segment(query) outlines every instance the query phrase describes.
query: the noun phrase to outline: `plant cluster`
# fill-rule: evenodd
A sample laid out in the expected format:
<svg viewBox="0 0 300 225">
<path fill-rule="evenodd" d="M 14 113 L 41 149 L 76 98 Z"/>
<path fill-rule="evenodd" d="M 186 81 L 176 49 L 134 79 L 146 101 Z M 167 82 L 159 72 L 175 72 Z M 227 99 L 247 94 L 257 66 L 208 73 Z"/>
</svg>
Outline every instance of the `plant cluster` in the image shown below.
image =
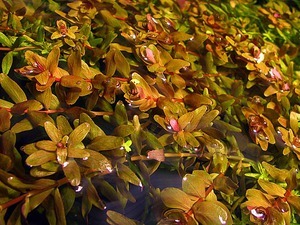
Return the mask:
<svg viewBox="0 0 300 225">
<path fill-rule="evenodd" d="M 159 225 L 183 224 L 187 225 L 240 224 L 288 225 L 300 223 L 300 201 L 299 182 L 300 138 L 299 134 L 300 112 L 300 58 L 298 53 L 300 44 L 300 17 L 299 4 L 289 5 L 284 1 L 269 1 L 259 4 L 255 1 L 228 0 L 224 1 L 193 0 L 77 0 L 73 1 L 61 0 L 0 0 L 0 46 L 2 65 L 0 79 L 0 224 L 26 224 L 31 213 L 43 214 L 51 225 L 77 224 L 79 220 L 72 220 L 71 214 L 77 210 L 86 222 L 93 206 L 105 211 L 105 202 L 118 200 L 125 208 L 128 201 L 135 202 L 135 197 L 130 191 L 133 184 L 147 190 L 149 200 L 159 206 L 159 213 L 149 212 Z M 170 187 L 162 190 L 152 187 L 150 179 L 151 175 L 161 168 L 176 170 L 182 177 L 182 189 Z M 148 221 L 136 221 L 118 212 L 107 210 L 107 223 L 113 225 L 130 224 L 142 224 Z"/>
</svg>

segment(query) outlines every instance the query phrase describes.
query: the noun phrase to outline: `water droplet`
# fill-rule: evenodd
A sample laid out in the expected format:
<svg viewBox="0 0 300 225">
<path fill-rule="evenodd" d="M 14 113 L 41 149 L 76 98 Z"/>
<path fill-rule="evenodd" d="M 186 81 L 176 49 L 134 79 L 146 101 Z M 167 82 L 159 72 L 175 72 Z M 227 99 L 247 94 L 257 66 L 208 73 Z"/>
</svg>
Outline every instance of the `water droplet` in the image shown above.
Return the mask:
<svg viewBox="0 0 300 225">
<path fill-rule="evenodd" d="M 14 179 L 14 177 L 12 176 L 6 179 L 9 181 L 10 181 Z"/>
<path fill-rule="evenodd" d="M 102 207 L 104 208 L 105 211 L 107 208 L 107 206 Z"/>
<path fill-rule="evenodd" d="M 69 162 L 67 161 L 63 163 L 63 167 L 64 167 L 68 166 Z"/>
<path fill-rule="evenodd" d="M 223 145 L 222 144 L 217 142 L 214 142 L 210 144 L 210 147 L 216 149 L 222 149 Z"/>
<path fill-rule="evenodd" d="M 267 137 L 263 131 L 260 132 L 258 132 L 257 135 L 258 138 L 263 141 L 268 141 L 269 140 L 268 135 Z"/>
<path fill-rule="evenodd" d="M 83 186 L 78 185 L 80 186 L 75 187 L 75 192 L 80 192 L 83 188 Z"/>
<path fill-rule="evenodd" d="M 224 219 L 220 214 L 219 217 L 219 221 L 222 222 L 220 223 L 225 225 L 227 223 L 226 220 L 227 219 Z"/>
<path fill-rule="evenodd" d="M 186 181 L 187 179 L 186 175 L 184 178 L 183 176 L 183 181 Z"/>
<path fill-rule="evenodd" d="M 87 86 L 87 90 L 92 90 L 92 84 L 90 84 Z"/>
<path fill-rule="evenodd" d="M 86 160 L 90 157 L 85 157 L 81 159 Z"/>
<path fill-rule="evenodd" d="M 110 166 L 106 166 L 106 169 L 111 173 L 113 170 Z"/>
<path fill-rule="evenodd" d="M 256 208 L 255 208 L 250 211 L 252 215 L 256 218 L 260 220 L 265 220 L 267 215 L 266 214 L 265 209 L 260 207 Z"/>
</svg>

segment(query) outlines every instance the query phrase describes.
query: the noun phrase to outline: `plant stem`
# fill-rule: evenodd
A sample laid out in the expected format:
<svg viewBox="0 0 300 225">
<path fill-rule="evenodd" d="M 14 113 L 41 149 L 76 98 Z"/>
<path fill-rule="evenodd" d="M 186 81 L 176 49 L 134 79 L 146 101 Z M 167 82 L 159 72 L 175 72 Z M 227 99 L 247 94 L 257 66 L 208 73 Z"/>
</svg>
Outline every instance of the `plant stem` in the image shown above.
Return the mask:
<svg viewBox="0 0 300 225">
<path fill-rule="evenodd" d="M 16 51 L 14 52 L 25 50 L 32 49 L 36 49 L 36 47 L 32 46 L 24 46 L 26 47 L 21 47 L 13 49 L 8 47 L 0 47 L 0 51 L 9 51 L 7 52 L 12 51 Z"/>
<path fill-rule="evenodd" d="M 193 157 L 197 157 L 200 155 L 193 153 L 164 153 L 164 157 L 167 158 L 178 158 Z M 133 156 L 131 157 L 131 161 L 142 161 L 153 160 L 153 159 L 146 157 L 148 156 L 142 155 L 136 155 L 138 156 Z"/>
<path fill-rule="evenodd" d="M 0 212 L 5 209 L 9 208 L 9 207 L 22 201 L 27 197 L 33 196 L 37 194 L 41 193 L 48 190 L 52 188 L 59 187 L 67 183 L 68 183 L 68 179 L 66 177 L 59 180 L 54 184 L 49 186 L 49 187 L 41 189 L 35 190 L 30 191 L 11 200 L 7 202 L 0 205 Z"/>
<path fill-rule="evenodd" d="M 47 187 L 42 189 L 38 189 L 32 190 L 9 201 L 2 204 L 0 204 L 0 212 L 24 200 L 25 198 L 33 196 L 41 193 L 45 191 L 49 190 L 53 188 L 59 188 L 59 187 L 68 183 L 69 183 L 69 181 L 67 177 L 65 177 L 61 179 L 56 181 L 56 183 Z M 101 172 L 100 173 L 102 175 L 104 175 L 110 173 L 111 171 L 107 170 L 109 171 Z M 95 174 L 96 171 L 90 171 L 89 174 Z M 99 176 L 99 171 L 98 172 L 97 176 L 98 174 Z M 88 176 L 89 175 L 85 176 L 88 177 Z"/>
</svg>

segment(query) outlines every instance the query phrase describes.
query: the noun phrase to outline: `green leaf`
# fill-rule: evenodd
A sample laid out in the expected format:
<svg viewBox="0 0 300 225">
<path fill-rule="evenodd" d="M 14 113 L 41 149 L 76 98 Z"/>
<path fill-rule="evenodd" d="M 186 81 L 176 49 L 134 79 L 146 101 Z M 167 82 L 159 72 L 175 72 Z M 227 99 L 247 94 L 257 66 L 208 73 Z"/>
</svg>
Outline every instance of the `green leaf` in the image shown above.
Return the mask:
<svg viewBox="0 0 300 225">
<path fill-rule="evenodd" d="M 100 190 L 101 196 L 103 196 L 109 200 L 110 201 L 117 201 L 119 200 L 117 194 L 117 193 L 114 187 L 108 182 L 103 179 L 102 181 L 101 179 L 99 183 L 97 183 L 98 188 L 99 192 Z"/>
<path fill-rule="evenodd" d="M 30 175 L 34 177 L 43 177 L 50 176 L 56 173 L 58 171 L 51 171 L 41 168 L 41 166 L 37 166 L 39 167 L 35 167 L 30 170 Z"/>
<path fill-rule="evenodd" d="M 57 143 L 52 142 L 54 141 L 47 140 L 44 140 L 36 142 L 36 147 L 42 150 L 51 151 L 56 151 L 57 147 Z"/>
<path fill-rule="evenodd" d="M 11 120 L 10 120 L 12 116 L 11 115 L 8 111 L 8 110 L 5 109 L 0 107 L 0 132 L 4 132 L 8 130 L 10 128 L 11 124 Z"/>
<path fill-rule="evenodd" d="M 170 187 L 167 188 L 163 189 L 161 192 L 161 198 L 164 204 L 169 208 L 174 208 L 181 209 L 185 211 L 189 211 L 190 210 L 197 199 L 196 197 L 195 200 L 192 200 L 192 196 L 190 196 L 181 190 L 176 188 Z"/>
<path fill-rule="evenodd" d="M 69 141 L 68 139 L 69 147 L 74 146 L 80 143 L 86 136 L 89 132 L 90 131 L 90 127 L 89 123 L 85 123 L 87 122 L 81 124 L 73 130 L 69 136 Z"/>
<path fill-rule="evenodd" d="M 11 129 L 11 131 L 17 134 L 18 133 L 25 132 L 23 131 L 28 131 L 33 129 L 33 126 L 29 120 L 29 119 L 26 118 L 22 120 L 14 125 Z"/>
<path fill-rule="evenodd" d="M 70 70 L 70 74 L 74 75 L 78 75 L 78 77 L 81 73 L 81 54 L 79 50 L 74 50 L 76 51 L 72 51 L 68 58 L 68 67 Z"/>
<path fill-rule="evenodd" d="M 189 65 L 191 64 L 187 61 L 180 59 L 173 59 L 171 60 L 165 65 L 168 72 L 173 73 L 179 73 L 179 70 L 185 67 L 191 66 Z"/>
<path fill-rule="evenodd" d="M 22 204 L 18 204 L 13 211 L 10 216 L 7 222 L 7 225 L 22 225 L 21 220 L 21 208 Z"/>
<path fill-rule="evenodd" d="M 38 101 L 31 99 L 33 100 L 29 100 L 15 104 L 11 109 L 12 114 L 13 113 L 20 114 L 28 113 L 30 111 L 38 111 L 42 109 L 43 109 L 43 105 Z"/>
<path fill-rule="evenodd" d="M 29 111 L 27 114 L 30 122 L 34 127 L 39 126 L 44 126 L 45 121 L 46 122 L 49 122 L 54 124 L 54 119 L 53 121 L 52 117 L 45 113 L 41 112 L 33 111 Z M 25 120 L 23 126 L 28 126 L 26 121 Z"/>
<path fill-rule="evenodd" d="M 61 115 L 57 117 L 56 120 L 58 131 L 59 129 L 62 134 L 63 135 L 69 135 L 73 130 L 70 124 L 65 116 Z"/>
<path fill-rule="evenodd" d="M 89 124 L 90 126 L 90 130 L 88 134 L 87 135 L 88 138 L 92 140 L 97 137 L 100 136 L 101 136 L 105 135 L 104 131 L 98 126 L 97 125 L 91 118 L 88 114 L 84 113 L 80 114 L 80 123 L 84 123 L 85 122 Z"/>
<path fill-rule="evenodd" d="M 64 207 L 62 198 L 60 192 L 58 188 L 57 187 L 54 191 L 55 210 L 57 221 L 57 225 L 67 225 L 66 220 L 65 210 Z"/>
<path fill-rule="evenodd" d="M 84 191 L 87 196 L 89 201 L 96 207 L 102 210 L 106 209 L 104 204 L 100 198 L 98 193 L 95 187 L 89 178 L 88 180 L 87 178 L 88 183 L 87 186 Z"/>
<path fill-rule="evenodd" d="M 286 192 L 286 190 L 282 187 L 274 183 L 270 182 L 266 180 L 260 179 L 258 179 L 258 183 L 263 190 L 269 194 L 273 196 L 284 197 L 284 196 Z"/>
<path fill-rule="evenodd" d="M 106 68 L 106 74 L 108 77 L 112 77 L 115 73 L 117 67 L 115 62 L 114 59 L 115 52 L 115 48 L 111 49 L 110 49 L 106 55 L 106 65 L 105 70 Z"/>
<path fill-rule="evenodd" d="M 92 169 L 96 171 L 103 172 L 111 172 L 112 168 L 112 166 L 109 160 L 104 156 L 98 152 L 91 150 L 85 149 L 90 155 L 91 156 L 87 158 L 89 159 L 82 159 L 78 160 L 80 163 L 82 165 Z"/>
<path fill-rule="evenodd" d="M 7 171 L 12 168 L 12 161 L 10 157 L 4 154 L 0 153 L 0 169 Z"/>
<path fill-rule="evenodd" d="M 119 20 L 113 17 L 113 15 L 106 9 L 102 9 L 101 11 L 100 9 L 100 13 L 102 17 L 102 18 L 108 25 L 116 28 L 120 28 L 121 26 L 121 24 Z"/>
<path fill-rule="evenodd" d="M 293 131 L 296 134 L 297 133 L 299 129 L 300 115 L 300 114 L 293 111 L 290 114 L 290 126 Z"/>
<path fill-rule="evenodd" d="M 41 204 L 51 193 L 54 189 L 55 188 L 50 188 L 50 189 L 40 192 L 42 193 L 35 194 L 31 196 L 29 195 L 25 198 L 25 202 L 23 206 L 22 207 L 22 213 L 25 217 L 26 218 L 28 214 Z"/>
<path fill-rule="evenodd" d="M 55 207 L 54 198 L 52 197 L 48 197 L 50 198 L 46 198 L 44 202 L 42 203 L 43 207 L 45 210 L 45 215 L 50 225 L 54 224 L 53 225 L 57 224 L 57 220 L 55 211 Z"/>
<path fill-rule="evenodd" d="M 206 68 L 205 68 L 207 73 L 212 74 L 217 74 L 217 69 L 215 63 L 214 65 L 214 61 L 213 56 L 211 52 L 207 52 L 205 58 L 205 60 Z"/>
<path fill-rule="evenodd" d="M 128 136 L 131 135 L 134 131 L 134 127 L 131 125 L 121 125 L 115 128 L 113 133 L 117 136 L 123 137 L 123 138 Z"/>
<path fill-rule="evenodd" d="M 284 214 L 277 209 L 272 207 L 270 207 L 269 210 L 269 214 L 270 218 L 272 218 L 270 223 L 268 224 L 284 225 L 290 224 L 290 221 L 286 222 L 284 218 Z M 288 219 L 290 219 L 289 217 Z"/>
<path fill-rule="evenodd" d="M 238 189 L 239 186 L 234 182 L 233 181 L 233 180 L 226 176 L 217 176 L 213 181 L 214 186 L 215 190 L 221 191 L 222 192 L 228 195 L 233 195 L 236 189 Z"/>
<path fill-rule="evenodd" d="M 18 103 L 23 102 L 27 100 L 27 98 L 22 88 L 13 80 L 5 74 L 4 73 L 0 73 L 0 84 L 1 86 L 11 99 L 16 103 Z"/>
<path fill-rule="evenodd" d="M 293 207 L 298 214 L 300 213 L 300 197 L 298 196 L 291 196 L 287 198 L 287 202 Z"/>
<path fill-rule="evenodd" d="M 74 189 L 69 186 L 64 186 L 61 190 L 61 194 L 64 207 L 66 215 L 67 213 L 68 215 L 68 213 L 71 209 L 74 204 L 76 195 Z"/>
<path fill-rule="evenodd" d="M 142 185 L 141 181 L 133 171 L 127 166 L 121 163 L 118 163 L 116 169 L 117 169 L 117 173 L 119 177 L 125 181 L 133 184 L 137 186 L 142 186 Z"/>
<path fill-rule="evenodd" d="M 213 225 L 211 224 L 217 225 L 221 225 L 225 224 L 228 225 L 232 225 L 233 223 L 231 216 L 231 214 L 225 205 L 224 206 L 221 202 L 215 201 L 201 201 L 203 202 L 198 202 L 194 205 L 192 209 L 194 213 L 195 219 L 203 225 Z"/>
<path fill-rule="evenodd" d="M 46 132 L 49 137 L 53 142 L 58 143 L 61 141 L 62 137 L 61 131 L 57 129 L 55 125 L 51 122 L 50 121 L 46 121 L 44 124 L 44 129 L 45 127 Z"/>
<path fill-rule="evenodd" d="M 145 138 L 148 145 L 151 149 L 162 149 L 163 147 L 162 145 L 156 136 L 152 133 L 148 131 L 146 131 L 143 133 L 145 136 Z"/>
<path fill-rule="evenodd" d="M 0 100 L 0 107 L 6 108 L 10 108 L 13 107 L 14 104 L 8 101 L 1 99 Z"/>
<path fill-rule="evenodd" d="M 73 158 L 81 158 L 85 160 L 91 155 L 84 149 L 76 148 L 68 147 L 68 157 Z"/>
<path fill-rule="evenodd" d="M 0 42 L 3 46 L 12 47 L 12 42 L 11 41 L 4 33 L 0 32 Z"/>
<path fill-rule="evenodd" d="M 13 61 L 13 52 L 11 51 L 7 53 L 4 57 L 2 61 L 2 72 L 5 74 L 9 74 L 9 72 L 11 68 Z"/>
<path fill-rule="evenodd" d="M 205 188 L 212 183 L 208 173 L 204 171 L 200 170 L 194 170 L 192 174 L 186 174 L 183 179 L 182 182 L 182 190 L 186 193 L 193 196 L 200 198 L 205 198 Z"/>
<path fill-rule="evenodd" d="M 68 179 L 68 180 L 72 186 L 78 186 L 80 184 L 81 180 L 81 176 L 80 169 L 78 165 L 74 159 L 68 159 L 63 165 L 63 171 L 65 175 Z"/>
<path fill-rule="evenodd" d="M 133 203 L 137 202 L 136 201 L 135 197 L 133 195 L 129 190 L 130 185 L 128 184 L 130 183 L 123 181 L 125 180 L 119 179 L 118 178 L 116 185 L 116 187 L 118 198 L 123 207 L 125 207 L 128 201 L 128 200 Z"/>
<path fill-rule="evenodd" d="M 27 165 L 32 166 L 38 166 L 43 164 L 47 162 L 56 160 L 56 154 L 54 152 L 50 152 L 42 150 L 38 150 L 40 151 L 35 152 L 29 156 L 26 160 Z"/>
<path fill-rule="evenodd" d="M 131 219 L 130 219 L 119 213 L 111 210 L 108 210 L 107 213 L 107 223 L 111 225 L 125 225 L 123 224 L 130 225 L 137 225 L 138 223 Z"/>
<path fill-rule="evenodd" d="M 128 78 L 130 73 L 130 66 L 127 60 L 122 53 L 122 52 L 117 49 L 115 49 L 114 59 L 116 66 L 116 68 L 121 75 Z"/>
<path fill-rule="evenodd" d="M 289 175 L 289 171 L 285 169 L 280 169 L 275 167 L 275 166 L 268 163 L 264 161 L 263 160 L 262 165 L 266 170 L 271 177 L 279 181 L 284 182 L 285 182 L 285 180 Z"/>
<path fill-rule="evenodd" d="M 58 163 L 64 166 L 67 160 L 68 154 L 68 148 L 63 146 L 64 147 L 57 147 L 56 152 L 56 159 Z"/>
<path fill-rule="evenodd" d="M 86 147 L 97 151 L 103 151 L 117 149 L 121 147 L 123 145 L 124 141 L 122 137 L 112 136 L 99 136 L 92 140 L 92 142 Z"/>
</svg>

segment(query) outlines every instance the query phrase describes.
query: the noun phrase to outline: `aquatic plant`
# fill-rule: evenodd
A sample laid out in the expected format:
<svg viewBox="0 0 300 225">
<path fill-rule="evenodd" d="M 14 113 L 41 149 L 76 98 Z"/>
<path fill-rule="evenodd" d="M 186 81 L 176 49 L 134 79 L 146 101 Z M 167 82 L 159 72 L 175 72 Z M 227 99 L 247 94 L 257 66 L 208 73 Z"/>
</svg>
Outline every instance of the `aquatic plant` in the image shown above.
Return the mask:
<svg viewBox="0 0 300 225">
<path fill-rule="evenodd" d="M 79 224 L 88 223 L 89 213 L 93 207 L 106 211 L 106 223 L 113 225 L 146 223 L 150 217 L 160 225 L 183 224 L 187 225 L 234 224 L 298 224 L 300 209 L 299 176 L 300 142 L 299 130 L 300 116 L 300 59 L 299 55 L 300 37 L 300 18 L 299 3 L 283 1 L 258 1 L 157 0 L 153 1 L 139 0 L 33 0 L 0 0 L 0 49 L 1 55 L 0 98 L 0 224 L 30 224 L 30 215 L 43 216 L 50 225 Z M 119 212 L 106 209 L 106 202 L 117 201 L 125 208 L 128 202 L 136 202 L 131 190 L 135 185 L 146 191 L 146 206 L 142 221 L 137 221 Z M 168 187 L 161 190 L 151 184 L 151 175 L 161 168 L 177 172 L 182 178 L 182 188 Z M 156 207 L 146 210 L 153 203 Z"/>
</svg>

